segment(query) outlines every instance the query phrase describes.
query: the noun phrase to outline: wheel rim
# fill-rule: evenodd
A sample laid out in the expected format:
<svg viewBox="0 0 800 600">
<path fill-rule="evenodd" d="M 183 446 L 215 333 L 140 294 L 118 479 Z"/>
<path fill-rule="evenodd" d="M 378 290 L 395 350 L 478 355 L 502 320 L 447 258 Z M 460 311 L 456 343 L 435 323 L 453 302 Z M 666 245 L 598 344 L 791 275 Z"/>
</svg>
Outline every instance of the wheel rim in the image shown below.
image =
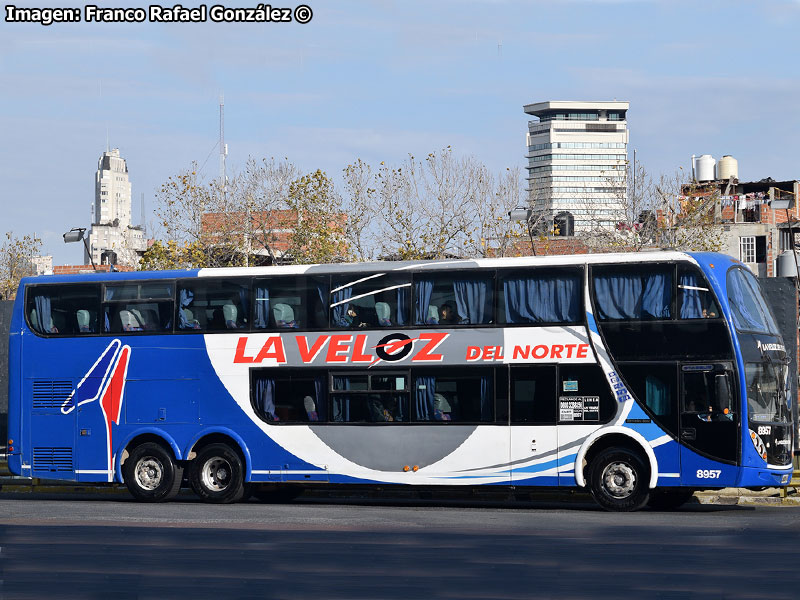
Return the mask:
<svg viewBox="0 0 800 600">
<path fill-rule="evenodd" d="M 203 466 L 201 472 L 201 479 L 205 487 L 209 490 L 216 492 L 223 491 L 230 485 L 232 477 L 232 468 L 230 462 L 220 457 L 215 457 L 206 461 Z"/>
<path fill-rule="evenodd" d="M 164 466 L 156 457 L 146 457 L 139 460 L 136 466 L 135 473 L 136 483 L 143 489 L 150 491 L 157 489 L 161 484 L 164 478 Z"/>
<path fill-rule="evenodd" d="M 626 498 L 632 494 L 635 488 L 637 479 L 635 470 L 628 464 L 621 462 L 614 462 L 606 466 L 602 474 L 602 478 L 603 486 L 607 493 L 613 497 L 619 499 Z"/>
</svg>

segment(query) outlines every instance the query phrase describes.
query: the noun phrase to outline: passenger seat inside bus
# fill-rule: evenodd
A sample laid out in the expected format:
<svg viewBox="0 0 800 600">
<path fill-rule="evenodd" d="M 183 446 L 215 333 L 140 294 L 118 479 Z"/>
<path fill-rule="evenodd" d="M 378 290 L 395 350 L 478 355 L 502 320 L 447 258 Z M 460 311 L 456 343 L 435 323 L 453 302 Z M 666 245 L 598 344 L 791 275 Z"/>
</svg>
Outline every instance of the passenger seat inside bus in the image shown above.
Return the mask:
<svg viewBox="0 0 800 600">
<path fill-rule="evenodd" d="M 45 333 L 58 333 L 58 330 L 55 325 L 52 316 L 50 317 L 49 321 L 49 325 L 45 330 L 42 326 L 39 320 L 38 315 L 36 309 L 31 309 L 30 319 L 32 324 L 36 330 Z"/>
<path fill-rule="evenodd" d="M 282 303 L 276 303 L 273 307 L 273 315 L 277 327 L 288 328 L 297 328 L 298 325 L 294 317 L 294 311 L 290 305 Z"/>
<path fill-rule="evenodd" d="M 439 324 L 439 315 L 438 308 L 434 305 L 429 305 L 428 310 L 428 315 L 426 320 L 426 324 Z"/>
<path fill-rule="evenodd" d="M 238 329 L 237 320 L 237 316 L 238 312 L 236 306 L 232 304 L 226 304 L 222 307 L 225 324 L 226 329 Z"/>
<path fill-rule="evenodd" d="M 379 326 L 391 326 L 392 324 L 390 317 L 390 313 L 391 313 L 389 304 L 385 302 L 375 302 L 375 309 Z"/>
<path fill-rule="evenodd" d="M 78 331 L 81 333 L 92 333 L 90 321 L 91 320 L 89 311 L 84 309 L 80 309 L 76 311 L 76 318 L 78 326 Z"/>
<path fill-rule="evenodd" d="M 123 331 L 143 331 L 144 329 L 140 321 L 132 311 L 128 310 L 120 310 L 119 317 Z"/>
</svg>

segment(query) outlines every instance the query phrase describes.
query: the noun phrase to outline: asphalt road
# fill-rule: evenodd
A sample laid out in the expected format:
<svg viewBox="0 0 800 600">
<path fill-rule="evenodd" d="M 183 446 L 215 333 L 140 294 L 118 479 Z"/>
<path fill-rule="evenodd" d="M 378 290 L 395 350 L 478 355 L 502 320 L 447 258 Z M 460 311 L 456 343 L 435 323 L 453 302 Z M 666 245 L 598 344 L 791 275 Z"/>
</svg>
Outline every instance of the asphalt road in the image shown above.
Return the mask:
<svg viewBox="0 0 800 600">
<path fill-rule="evenodd" d="M 676 512 L 605 513 L 588 504 L 550 505 L 540 503 L 300 500 L 292 504 L 275 505 L 252 502 L 214 507 L 190 499 L 159 505 L 140 505 L 126 498 L 0 494 L 0 599 L 43 598 L 161 599 L 166 598 L 338 598 L 461 598 L 478 599 L 559 598 L 800 598 L 800 508 L 690 505 Z"/>
</svg>

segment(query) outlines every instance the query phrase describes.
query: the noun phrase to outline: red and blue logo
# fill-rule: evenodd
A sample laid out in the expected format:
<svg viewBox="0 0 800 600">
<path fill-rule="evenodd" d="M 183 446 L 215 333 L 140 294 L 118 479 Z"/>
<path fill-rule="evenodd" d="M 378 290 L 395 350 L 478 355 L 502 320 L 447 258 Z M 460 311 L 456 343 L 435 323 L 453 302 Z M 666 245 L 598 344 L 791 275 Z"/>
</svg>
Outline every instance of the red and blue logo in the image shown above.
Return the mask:
<svg viewBox="0 0 800 600">
<path fill-rule="evenodd" d="M 128 366 L 130 358 L 131 348 L 127 345 L 123 345 L 119 339 L 114 339 L 107 347 L 70 395 L 61 408 L 62 414 L 69 414 L 74 408 L 97 401 L 103 416 L 106 434 L 107 464 L 109 481 L 113 480 L 114 466 L 112 452 L 112 431 L 111 422 L 119 426 Z"/>
</svg>

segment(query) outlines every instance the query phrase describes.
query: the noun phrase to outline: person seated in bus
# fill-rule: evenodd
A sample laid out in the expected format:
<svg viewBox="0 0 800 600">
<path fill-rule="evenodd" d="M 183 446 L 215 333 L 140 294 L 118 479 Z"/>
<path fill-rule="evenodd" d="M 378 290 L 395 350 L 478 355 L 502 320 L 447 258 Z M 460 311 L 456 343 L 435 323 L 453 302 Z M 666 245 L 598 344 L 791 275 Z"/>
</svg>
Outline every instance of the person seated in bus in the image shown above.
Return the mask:
<svg viewBox="0 0 800 600">
<path fill-rule="evenodd" d="M 222 330 L 226 328 L 225 324 L 225 320 L 222 308 L 217 307 L 212 311 L 212 316 L 207 325 L 208 330 Z"/>
<path fill-rule="evenodd" d="M 439 324 L 447 325 L 452 324 L 457 324 L 460 322 L 460 318 L 457 312 L 450 303 L 446 302 L 441 305 L 439 312 L 440 312 Z"/>
<path fill-rule="evenodd" d="M 360 308 L 355 305 L 350 305 L 346 313 L 345 320 L 350 328 L 364 328 L 369 326 L 369 325 L 366 319 L 360 315 L 361 306 Z"/>
<path fill-rule="evenodd" d="M 394 422 L 394 414 L 396 407 L 390 397 L 383 398 L 376 394 L 372 394 L 367 399 L 370 421 L 375 422 Z"/>
</svg>

